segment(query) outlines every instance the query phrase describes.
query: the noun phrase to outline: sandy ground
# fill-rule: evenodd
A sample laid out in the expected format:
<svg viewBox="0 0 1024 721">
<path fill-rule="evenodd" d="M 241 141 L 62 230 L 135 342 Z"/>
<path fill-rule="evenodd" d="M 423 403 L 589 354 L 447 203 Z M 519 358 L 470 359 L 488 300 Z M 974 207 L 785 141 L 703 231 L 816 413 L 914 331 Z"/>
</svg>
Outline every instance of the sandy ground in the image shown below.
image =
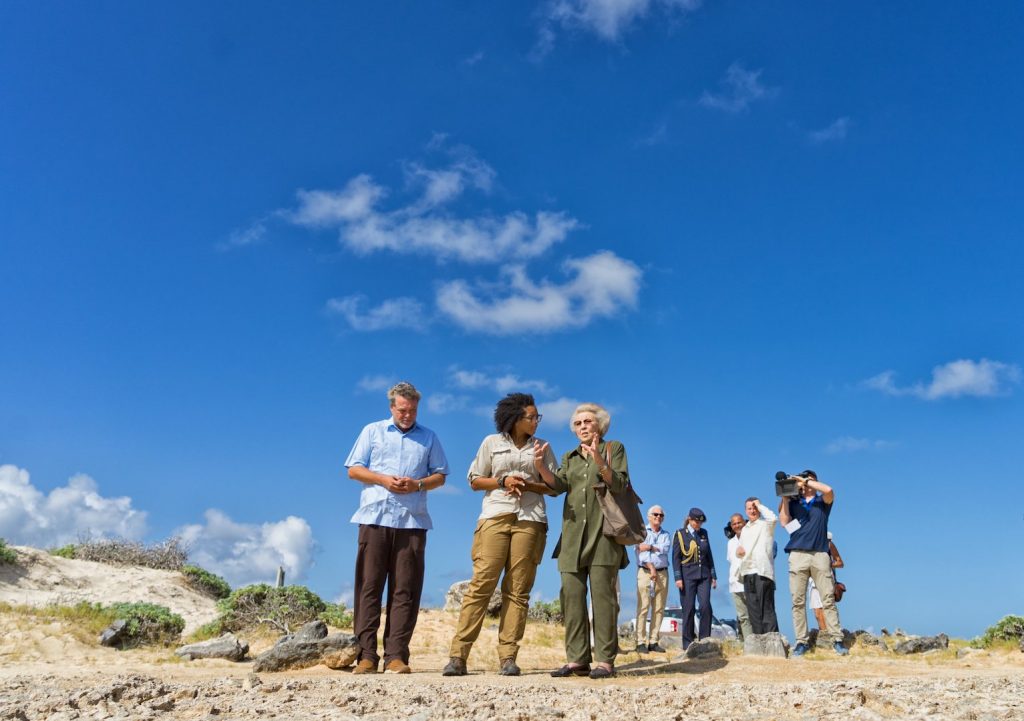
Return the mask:
<svg viewBox="0 0 1024 721">
<path fill-rule="evenodd" d="M 49 604 L 72 605 L 80 601 L 98 602 L 106 604 L 118 602 L 149 602 L 165 606 L 182 616 L 186 623 L 186 634 L 217 616 L 214 600 L 188 587 L 179 573 L 138 567 L 124 567 L 56 557 L 38 549 L 17 546 L 12 548 L 19 554 L 19 564 L 0 565 L 0 600 L 12 605 L 44 606 Z"/>
<path fill-rule="evenodd" d="M 632 652 L 619 656 L 616 679 L 552 679 L 547 673 L 564 661 L 560 626 L 529 623 L 519 661 L 525 675 L 518 678 L 497 677 L 497 621 L 488 619 L 469 663 L 471 674 L 463 678 L 441 677 L 457 615 L 429 609 L 421 614 L 412 649 L 413 674 L 360 676 L 321 667 L 275 674 L 252 674 L 251 664 L 212 660 L 183 662 L 169 649 L 112 650 L 77 639 L 63 623 L 43 621 L 14 612 L 0 614 L 0 721 L 130 718 L 147 719 L 342 719 L 437 721 L 444 719 L 562 719 L 588 721 L 715 719 L 957 719 L 980 721 L 1024 719 L 1024 653 L 976 651 L 960 659 L 951 651 L 904 657 L 855 646 L 847 659 L 819 651 L 801 659 L 746 658 L 731 648 L 724 658 L 705 661 L 677 661 L 677 653 L 640 656 Z M 0 577 L 0 598 L 19 604 L 31 599 L 67 600 L 75 597 L 104 601 L 143 598 L 173 607 L 185 590 L 168 574 L 87 564 L 88 570 L 47 558 L 38 560 L 11 584 L 9 572 Z M 274 643 L 273 635 L 249 638 L 254 654 Z M 58 571 L 70 584 L 44 583 L 39 575 Z M 111 575 L 124 570 L 132 576 L 111 582 Z M 104 597 L 92 582 L 116 595 Z M 136 593 L 122 595 L 127 585 Z M 194 620 L 206 619 L 196 610 Z"/>
</svg>

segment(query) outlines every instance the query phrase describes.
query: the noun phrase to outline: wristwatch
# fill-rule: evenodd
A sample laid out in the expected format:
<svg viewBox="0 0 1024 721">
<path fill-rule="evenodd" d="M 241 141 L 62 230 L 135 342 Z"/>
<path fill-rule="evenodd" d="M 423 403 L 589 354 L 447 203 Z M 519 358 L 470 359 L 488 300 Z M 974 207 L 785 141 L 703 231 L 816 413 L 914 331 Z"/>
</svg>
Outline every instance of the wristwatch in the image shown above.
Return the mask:
<svg viewBox="0 0 1024 721">
<path fill-rule="evenodd" d="M 505 489 L 506 485 L 505 484 L 507 476 L 503 476 L 498 479 L 497 482 L 499 488 L 504 489 Z"/>
<path fill-rule="evenodd" d="M 424 483 L 422 479 L 418 481 L 418 490 L 423 492 L 424 488 Z"/>
</svg>

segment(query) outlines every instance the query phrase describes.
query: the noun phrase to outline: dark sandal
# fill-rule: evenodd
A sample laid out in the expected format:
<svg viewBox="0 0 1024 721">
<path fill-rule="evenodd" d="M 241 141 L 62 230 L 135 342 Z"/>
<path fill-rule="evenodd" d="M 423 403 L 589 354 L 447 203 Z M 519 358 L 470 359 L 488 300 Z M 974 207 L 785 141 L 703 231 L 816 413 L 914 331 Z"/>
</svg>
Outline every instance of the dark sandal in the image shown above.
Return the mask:
<svg viewBox="0 0 1024 721">
<path fill-rule="evenodd" d="M 556 670 L 551 672 L 549 676 L 559 678 L 571 676 L 586 676 L 591 673 L 590 665 L 576 666 L 574 667 L 567 664 Z"/>
<path fill-rule="evenodd" d="M 589 672 L 589 677 L 592 679 L 603 679 L 616 676 L 614 668 L 610 669 L 603 666 L 596 666 Z"/>
</svg>

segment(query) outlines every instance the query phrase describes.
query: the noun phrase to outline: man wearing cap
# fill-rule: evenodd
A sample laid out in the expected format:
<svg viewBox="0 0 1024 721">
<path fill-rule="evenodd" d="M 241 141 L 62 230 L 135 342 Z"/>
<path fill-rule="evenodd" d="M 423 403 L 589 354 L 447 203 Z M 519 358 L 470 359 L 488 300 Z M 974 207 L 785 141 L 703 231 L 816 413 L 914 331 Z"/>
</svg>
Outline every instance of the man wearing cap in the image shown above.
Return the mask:
<svg viewBox="0 0 1024 721">
<path fill-rule="evenodd" d="M 790 531 L 790 540 L 784 550 L 789 556 L 789 575 L 795 643 L 792 656 L 803 656 L 809 649 L 809 634 L 806 612 L 808 578 L 812 578 L 819 593 L 826 622 L 825 636 L 837 654 L 844 656 L 849 653 L 842 643 L 843 637 L 834 597 L 834 585 L 828 535 L 828 521 L 834 502 L 834 490 L 829 486 L 819 481 L 814 471 L 806 470 L 798 476 L 788 478 L 797 482 L 799 495 L 780 499 L 779 522 Z"/>
<path fill-rule="evenodd" d="M 662 528 L 664 512 L 661 506 L 655 505 L 648 510 L 647 534 L 643 543 L 637 545 L 637 596 L 636 641 L 638 653 L 651 652 L 665 652 L 660 645 L 660 630 L 668 593 L 668 557 L 671 544 L 671 536 Z M 653 605 L 653 610 L 649 628 L 647 624 L 648 613 Z"/>
<path fill-rule="evenodd" d="M 698 598 L 700 609 L 698 639 L 710 638 L 712 621 L 711 590 L 717 587 L 717 577 L 707 531 L 702 527 L 707 518 L 700 508 L 695 507 L 690 509 L 682 528 L 678 529 L 673 538 L 672 559 L 676 585 L 680 592 L 682 607 L 682 644 L 684 651 L 694 640 L 695 615 Z"/>
<path fill-rule="evenodd" d="M 360 643 L 360 658 L 353 674 L 376 673 L 378 669 L 377 634 L 380 624 L 383 590 L 386 582 L 388 589 L 384 643 L 385 672 L 409 674 L 409 644 L 417 621 L 423 583 L 426 534 L 432 525 L 427 506 L 427 492 L 443 486 L 449 467 L 440 442 L 432 431 L 416 423 L 420 394 L 412 384 L 401 382 L 388 390 L 391 417 L 364 427 L 345 463 L 349 477 L 364 484 L 358 509 L 350 521 L 359 525 L 355 578 L 353 630 Z"/>
</svg>

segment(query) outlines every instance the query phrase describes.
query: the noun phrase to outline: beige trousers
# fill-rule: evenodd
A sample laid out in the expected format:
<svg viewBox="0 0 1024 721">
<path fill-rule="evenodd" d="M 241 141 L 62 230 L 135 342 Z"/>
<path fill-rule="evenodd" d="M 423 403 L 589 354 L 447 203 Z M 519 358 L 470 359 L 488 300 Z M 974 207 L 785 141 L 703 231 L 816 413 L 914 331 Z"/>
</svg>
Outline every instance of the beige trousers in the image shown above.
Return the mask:
<svg viewBox="0 0 1024 721">
<path fill-rule="evenodd" d="M 668 591 L 668 569 L 661 569 L 657 571 L 656 578 L 652 579 L 646 567 L 640 567 L 637 574 L 637 591 L 636 640 L 637 645 L 643 644 L 647 645 L 660 643 L 660 633 Z M 648 629 L 648 615 L 653 606 L 653 612 Z"/>
<path fill-rule="evenodd" d="M 503 572 L 502 591 L 502 605 L 500 610 L 498 655 L 500 660 L 516 658 L 525 628 L 531 592 L 537 569 L 543 555 L 547 527 L 545 523 L 518 520 L 513 513 L 480 520 L 475 531 L 471 554 L 473 562 L 473 577 L 464 596 L 457 629 L 450 648 L 450 656 L 466 660 L 481 630 L 489 601 Z"/>
<path fill-rule="evenodd" d="M 826 623 L 825 636 L 831 643 L 841 642 L 843 638 L 837 609 L 834 598 L 834 586 L 830 555 L 825 552 L 791 551 L 789 561 L 789 576 L 795 643 L 807 644 L 809 635 L 806 612 L 806 600 L 808 584 L 808 578 L 812 578 L 819 593 Z"/>
</svg>

